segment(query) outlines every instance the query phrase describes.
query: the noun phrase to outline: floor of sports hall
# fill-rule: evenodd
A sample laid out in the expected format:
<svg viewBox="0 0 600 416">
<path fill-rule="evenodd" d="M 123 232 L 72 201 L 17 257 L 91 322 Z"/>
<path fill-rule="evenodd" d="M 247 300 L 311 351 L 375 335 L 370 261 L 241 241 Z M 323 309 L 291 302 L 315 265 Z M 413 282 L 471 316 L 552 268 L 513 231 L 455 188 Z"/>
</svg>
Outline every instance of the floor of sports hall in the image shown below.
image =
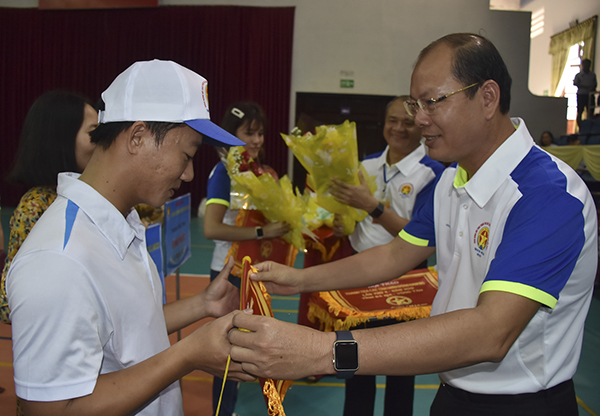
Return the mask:
<svg viewBox="0 0 600 416">
<path fill-rule="evenodd" d="M 596 290 L 586 324 L 582 355 L 578 370 L 574 378 L 578 398 L 580 415 L 596 415 L 600 414 L 600 338 L 600 290 Z M 285 413 L 289 416 L 309 415 L 316 416 L 341 416 L 343 412 L 344 390 L 343 382 L 333 377 L 324 377 L 316 383 L 298 379 L 288 392 L 284 402 Z M 213 245 L 211 241 L 205 239 L 202 230 L 202 219 L 192 218 L 191 226 L 192 244 L 192 257 L 181 267 L 179 279 L 180 285 L 180 296 L 185 297 L 197 292 L 207 285 L 210 261 Z M 211 400 L 212 376 L 200 371 L 196 371 L 183 378 L 182 383 L 185 416 L 211 416 Z M 10 326 L 0 324 L 0 387 L 5 389 L 0 395 L 0 415 L 15 415 L 15 396 L 13 379 L 11 331 Z M 246 383 L 241 385 L 235 412 L 242 416 L 253 416 L 268 415 L 258 383 Z M 414 416 L 429 415 L 429 408 L 437 389 L 439 380 L 437 375 L 421 375 L 416 377 L 416 386 L 414 404 Z M 273 296 L 272 305 L 276 319 L 296 323 L 299 297 Z M 378 386 L 374 415 L 383 415 L 384 377 L 377 377 Z M 176 276 L 172 275 L 166 279 L 168 301 L 176 298 Z M 6 235 L 8 233 L 8 223 L 12 210 L 6 207 L 1 210 L 2 223 Z M 304 258 L 301 253 L 296 260 L 296 267 L 301 267 Z M 186 336 L 194 327 L 182 331 L 181 336 Z M 171 337 L 174 343 L 178 336 L 174 334 Z"/>
</svg>

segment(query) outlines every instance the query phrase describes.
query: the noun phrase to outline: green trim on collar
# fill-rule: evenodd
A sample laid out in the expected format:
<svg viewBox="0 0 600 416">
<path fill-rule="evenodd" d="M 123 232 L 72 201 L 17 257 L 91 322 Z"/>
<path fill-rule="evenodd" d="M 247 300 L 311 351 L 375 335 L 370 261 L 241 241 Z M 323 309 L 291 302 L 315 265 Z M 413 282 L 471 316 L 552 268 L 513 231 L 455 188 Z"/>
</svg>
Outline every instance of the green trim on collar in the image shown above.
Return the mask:
<svg viewBox="0 0 600 416">
<path fill-rule="evenodd" d="M 459 164 L 454 180 L 454 185 L 456 188 L 463 187 L 467 184 L 469 180 L 468 178 L 468 174 L 464 168 L 462 168 Z"/>
</svg>

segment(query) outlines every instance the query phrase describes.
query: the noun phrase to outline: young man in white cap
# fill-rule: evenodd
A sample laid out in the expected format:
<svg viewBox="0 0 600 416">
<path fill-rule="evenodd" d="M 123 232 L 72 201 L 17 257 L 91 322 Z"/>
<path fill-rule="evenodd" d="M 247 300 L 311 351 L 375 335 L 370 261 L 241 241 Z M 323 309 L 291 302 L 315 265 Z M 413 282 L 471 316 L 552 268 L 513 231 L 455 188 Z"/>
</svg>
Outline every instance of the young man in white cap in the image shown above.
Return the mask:
<svg viewBox="0 0 600 416">
<path fill-rule="evenodd" d="M 146 250 L 144 227 L 132 206 L 142 203 L 160 207 L 179 187 L 181 182 L 193 180 L 193 157 L 203 141 L 226 146 L 244 144 L 210 122 L 206 92 L 208 83 L 201 76 L 173 62 L 156 60 L 135 63 L 118 77 L 102 95 L 106 108 L 99 113 L 99 127 L 91 134 L 97 149 L 83 174 L 63 173 L 59 175 L 57 199 L 37 223 L 14 260 L 7 278 L 7 292 L 12 313 L 15 386 L 27 415 L 183 415 L 179 378 L 196 368 L 222 376 L 230 346 L 226 338 L 233 314 L 225 315 L 237 307 L 239 293 L 226 281 L 232 264 L 204 291 L 195 296 L 162 306 L 162 289 L 157 271 Z M 221 315 L 171 347 L 167 335 L 205 317 Z M 229 376 L 241 380 L 252 380 L 233 364 Z"/>
</svg>

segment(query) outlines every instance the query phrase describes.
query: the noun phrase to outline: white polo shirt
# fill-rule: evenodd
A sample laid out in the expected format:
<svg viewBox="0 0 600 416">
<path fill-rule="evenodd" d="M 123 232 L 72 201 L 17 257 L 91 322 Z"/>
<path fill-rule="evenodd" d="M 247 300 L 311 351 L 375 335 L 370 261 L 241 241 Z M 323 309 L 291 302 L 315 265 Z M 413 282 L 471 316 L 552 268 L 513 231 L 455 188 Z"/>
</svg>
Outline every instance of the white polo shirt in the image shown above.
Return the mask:
<svg viewBox="0 0 600 416">
<path fill-rule="evenodd" d="M 521 334 L 500 363 L 483 363 L 443 373 L 441 377 L 451 385 L 474 393 L 511 394 L 534 392 L 552 387 L 571 378 L 575 373 L 580 354 L 585 320 L 591 299 L 598 255 L 597 242 L 597 216 L 593 200 L 585 184 L 577 174 L 563 162 L 536 146 L 521 119 L 512 119 L 518 129 L 505 141 L 467 183 L 465 171 L 459 167 L 448 168 L 441 176 L 429 201 L 418 211 L 399 236 L 414 244 L 437 246 L 439 289 L 432 307 L 432 315 L 475 307 L 480 293 L 489 290 L 511 292 L 540 302 L 542 306 Z"/>
<path fill-rule="evenodd" d="M 126 219 L 114 206 L 87 184 L 78 180 L 78 174 L 60 174 L 58 179 L 57 198 L 35 225 L 14 259 L 7 277 L 7 292 L 11 311 L 16 394 L 21 398 L 33 401 L 58 401 L 92 394 L 99 375 L 127 368 L 161 352 L 170 346 L 162 306 L 162 288 L 158 273 L 146 249 L 144 227 L 134 209 Z M 140 411 L 138 415 L 183 415 L 180 385 L 176 381 Z"/>
<path fill-rule="evenodd" d="M 389 150 L 389 145 L 383 152 L 366 157 L 362 163 L 369 175 L 376 177 L 377 189 L 374 194 L 375 198 L 401 217 L 410 220 L 413 214 L 413 210 L 425 201 L 424 195 L 428 192 L 422 192 L 433 188 L 434 180 L 445 168 L 442 164 L 433 160 L 427 156 L 424 144 L 420 144 L 415 150 L 394 165 L 388 165 L 386 161 Z M 396 236 L 391 234 L 381 225 L 374 222 L 372 217 L 367 216 L 364 220 L 356 224 L 355 231 L 349 238 L 351 245 L 355 251 L 360 252 L 370 248 L 390 242 Z"/>
</svg>

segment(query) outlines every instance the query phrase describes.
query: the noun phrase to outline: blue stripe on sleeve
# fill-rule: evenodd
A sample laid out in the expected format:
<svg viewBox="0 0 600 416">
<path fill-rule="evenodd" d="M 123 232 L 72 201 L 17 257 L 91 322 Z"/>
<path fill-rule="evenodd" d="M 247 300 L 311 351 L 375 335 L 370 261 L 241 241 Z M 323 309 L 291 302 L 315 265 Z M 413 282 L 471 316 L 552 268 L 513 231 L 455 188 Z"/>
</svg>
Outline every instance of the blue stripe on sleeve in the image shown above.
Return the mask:
<svg viewBox="0 0 600 416">
<path fill-rule="evenodd" d="M 542 291 L 557 299 L 573 270 L 585 241 L 584 227 L 583 202 L 567 192 L 567 179 L 548 155 L 534 147 L 519 166 L 513 172 L 511 176 L 518 185 L 522 196 L 512 209 L 507 219 L 502 241 L 497 250 L 485 280 L 522 283 Z"/>
<path fill-rule="evenodd" d="M 69 199 L 65 213 L 65 233 L 64 238 L 63 249 L 65 248 L 70 238 L 72 230 L 79 208 L 79 207 Z"/>
<path fill-rule="evenodd" d="M 209 177 L 207 187 L 207 200 L 214 200 L 212 199 L 230 201 L 230 195 L 231 181 L 224 163 L 220 162 L 214 168 Z"/>
<path fill-rule="evenodd" d="M 364 161 L 368 160 L 373 159 L 379 158 L 383 153 L 383 151 L 382 151 L 375 153 L 365 156 L 363 160 Z"/>
</svg>

